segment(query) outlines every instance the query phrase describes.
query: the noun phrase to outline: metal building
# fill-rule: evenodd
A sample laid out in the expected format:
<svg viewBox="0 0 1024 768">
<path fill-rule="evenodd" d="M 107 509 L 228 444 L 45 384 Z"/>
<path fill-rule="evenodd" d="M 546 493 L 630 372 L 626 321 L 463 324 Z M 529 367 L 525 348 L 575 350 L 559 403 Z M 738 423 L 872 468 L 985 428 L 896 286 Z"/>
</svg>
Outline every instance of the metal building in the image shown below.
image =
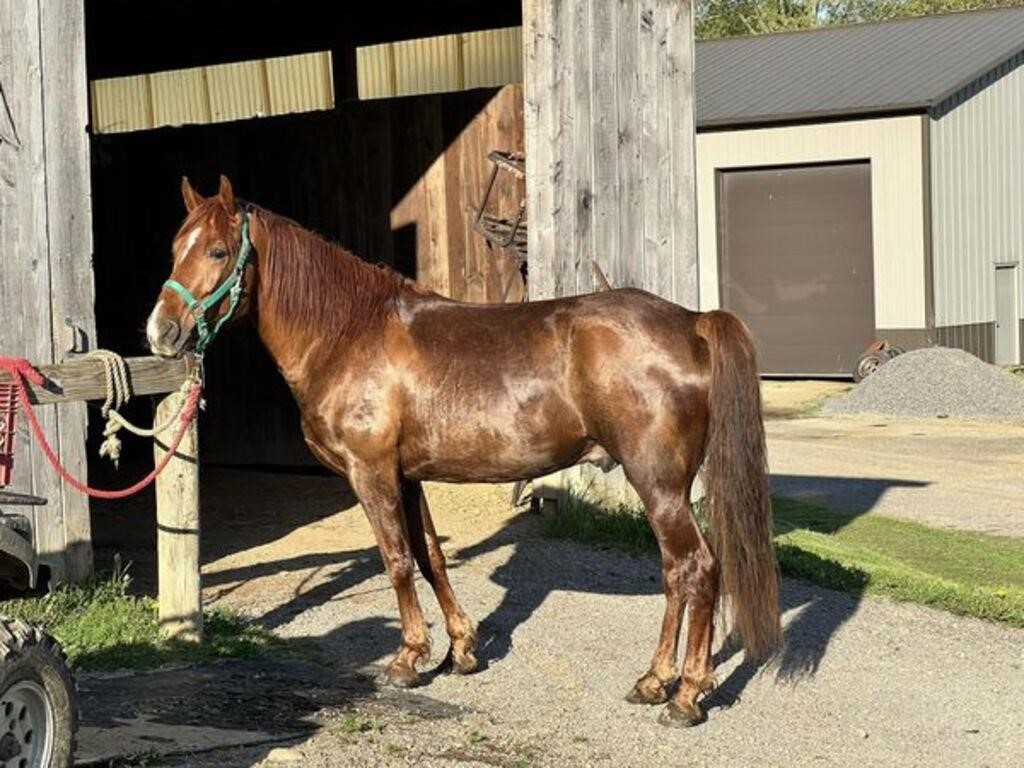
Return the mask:
<svg viewBox="0 0 1024 768">
<path fill-rule="evenodd" d="M 907 347 L 940 344 L 961 347 L 993 363 L 1019 363 L 1024 359 L 1021 308 L 1024 302 L 1024 191 L 1024 8 L 1010 8 L 703 43 L 697 45 L 696 82 L 698 129 L 698 230 L 701 307 L 723 306 L 744 315 L 759 337 L 767 373 L 847 375 L 862 350 L 876 338 Z"/>
</svg>

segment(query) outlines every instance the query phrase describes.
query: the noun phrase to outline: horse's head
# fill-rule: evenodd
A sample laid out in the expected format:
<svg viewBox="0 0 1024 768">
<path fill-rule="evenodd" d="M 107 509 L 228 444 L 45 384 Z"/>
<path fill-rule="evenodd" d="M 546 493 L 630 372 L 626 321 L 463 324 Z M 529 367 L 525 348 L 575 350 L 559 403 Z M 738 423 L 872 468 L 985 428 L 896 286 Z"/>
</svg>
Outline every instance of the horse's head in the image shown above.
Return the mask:
<svg viewBox="0 0 1024 768">
<path fill-rule="evenodd" d="M 183 178 L 181 187 L 187 215 L 172 244 L 172 270 L 148 319 L 146 333 L 151 351 L 158 356 L 174 357 L 191 347 L 201 352 L 223 323 L 244 314 L 248 307 L 244 297 L 249 295 L 254 271 L 248 258 L 250 249 L 248 215 L 238 206 L 229 179 L 221 175 L 218 195 L 205 199 L 193 189 L 187 178 Z"/>
</svg>

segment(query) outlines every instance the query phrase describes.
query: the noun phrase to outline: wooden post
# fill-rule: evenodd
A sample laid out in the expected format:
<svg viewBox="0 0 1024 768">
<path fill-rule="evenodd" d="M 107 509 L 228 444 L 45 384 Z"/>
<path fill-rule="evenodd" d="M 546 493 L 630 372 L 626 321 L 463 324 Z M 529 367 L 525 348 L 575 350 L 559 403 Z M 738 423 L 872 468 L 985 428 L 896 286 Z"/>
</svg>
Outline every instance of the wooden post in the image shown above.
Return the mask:
<svg viewBox="0 0 1024 768">
<path fill-rule="evenodd" d="M 193 421 L 180 444 L 178 450 L 156 482 L 159 618 L 161 630 L 170 638 L 194 642 L 202 641 L 203 625 L 200 580 L 200 552 L 199 483 L 197 422 Z M 156 410 L 155 423 L 163 423 L 178 410 L 185 395 L 176 391 L 162 400 Z M 171 429 L 162 437 L 155 441 L 155 460 L 159 463 L 165 452 Z"/>
</svg>

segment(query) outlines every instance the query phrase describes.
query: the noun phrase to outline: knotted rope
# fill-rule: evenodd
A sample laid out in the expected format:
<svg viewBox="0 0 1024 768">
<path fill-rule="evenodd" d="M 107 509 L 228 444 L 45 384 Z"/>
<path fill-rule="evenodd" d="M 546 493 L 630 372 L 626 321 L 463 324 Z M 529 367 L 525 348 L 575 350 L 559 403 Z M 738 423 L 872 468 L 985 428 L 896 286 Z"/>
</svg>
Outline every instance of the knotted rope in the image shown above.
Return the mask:
<svg viewBox="0 0 1024 768">
<path fill-rule="evenodd" d="M 173 426 L 184 409 L 187 398 L 181 399 L 178 408 L 160 425 L 155 424 L 150 428 L 143 428 L 133 424 L 120 414 L 119 410 L 131 400 L 131 391 L 127 365 L 121 356 L 109 350 L 98 349 L 86 353 L 83 357 L 97 359 L 103 364 L 106 389 L 106 398 L 100 410 L 106 421 L 103 433 L 104 439 L 99 449 L 99 456 L 109 458 L 117 469 L 119 465 L 122 443 L 117 433 L 123 428 L 137 436 L 153 438 Z M 193 383 L 187 379 L 179 390 L 186 396 Z"/>
</svg>

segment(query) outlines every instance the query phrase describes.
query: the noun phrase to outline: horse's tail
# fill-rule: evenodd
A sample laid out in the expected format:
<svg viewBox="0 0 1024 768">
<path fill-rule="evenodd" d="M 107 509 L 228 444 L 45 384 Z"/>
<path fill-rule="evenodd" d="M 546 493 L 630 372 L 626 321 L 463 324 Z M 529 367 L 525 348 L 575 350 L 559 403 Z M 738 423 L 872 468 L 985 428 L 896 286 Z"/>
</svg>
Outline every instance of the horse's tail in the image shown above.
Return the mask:
<svg viewBox="0 0 1024 768">
<path fill-rule="evenodd" d="M 762 657 L 780 644 L 782 636 L 779 613 L 779 582 L 773 542 L 773 525 L 756 348 L 747 328 L 736 316 L 724 311 L 710 311 L 697 320 L 696 331 L 707 343 L 710 355 L 709 425 L 704 486 L 710 510 L 711 545 L 719 561 L 723 593 L 731 605 L 734 627 L 751 656 Z"/>
</svg>

